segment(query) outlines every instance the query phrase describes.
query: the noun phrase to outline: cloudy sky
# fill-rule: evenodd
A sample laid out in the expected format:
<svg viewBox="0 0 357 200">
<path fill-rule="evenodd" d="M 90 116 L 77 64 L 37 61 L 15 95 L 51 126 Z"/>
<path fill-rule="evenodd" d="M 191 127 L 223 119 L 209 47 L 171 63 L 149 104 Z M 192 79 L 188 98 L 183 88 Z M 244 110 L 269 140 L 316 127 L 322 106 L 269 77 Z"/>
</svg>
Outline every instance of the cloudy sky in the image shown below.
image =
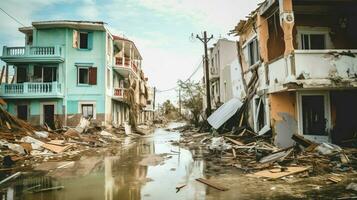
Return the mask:
<svg viewBox="0 0 357 200">
<path fill-rule="evenodd" d="M 26 26 L 30 25 L 32 21 L 61 19 L 84 20 L 97 20 L 106 22 L 113 34 L 125 35 L 136 43 L 143 58 L 143 67 L 146 74 L 149 78 L 150 85 L 156 86 L 159 91 L 174 87 L 178 79 L 186 80 L 200 63 L 203 50 L 201 42 L 190 39 L 191 34 L 201 34 L 202 30 L 207 30 L 209 34 L 214 34 L 214 39 L 210 44 L 221 37 L 227 37 L 227 33 L 235 26 L 240 19 L 244 19 L 256 6 L 262 0 L 116 0 L 112 1 L 104 0 L 6 0 L 0 1 L 0 7 L 13 16 Z M 24 35 L 16 30 L 22 26 L 0 11 L 0 45 L 15 46 L 24 46 Z M 176 99 L 176 91 L 158 93 L 157 99 L 161 102 L 167 98 Z M 199 80 L 202 76 L 202 70 L 199 70 L 193 78 Z"/>
</svg>

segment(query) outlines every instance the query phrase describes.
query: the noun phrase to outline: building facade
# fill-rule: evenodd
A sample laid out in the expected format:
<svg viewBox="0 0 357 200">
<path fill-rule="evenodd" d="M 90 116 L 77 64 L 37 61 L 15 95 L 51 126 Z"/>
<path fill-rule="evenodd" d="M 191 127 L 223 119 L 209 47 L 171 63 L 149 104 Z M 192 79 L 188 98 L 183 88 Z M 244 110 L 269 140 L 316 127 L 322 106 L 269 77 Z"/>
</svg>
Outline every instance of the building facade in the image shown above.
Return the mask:
<svg viewBox="0 0 357 200">
<path fill-rule="evenodd" d="M 230 87 L 231 83 L 227 80 L 231 81 L 231 74 L 226 72 L 228 71 L 224 69 L 228 66 L 228 70 L 230 71 L 230 66 L 233 61 L 237 59 L 237 46 L 236 42 L 224 38 L 219 40 L 212 46 L 214 47 L 209 48 L 208 56 L 209 68 L 210 91 L 211 101 L 211 106 L 213 110 L 217 109 L 221 104 L 227 101 L 231 98 L 232 94 L 232 90 Z M 206 103 L 204 103 L 204 111 L 206 108 Z M 203 84 L 206 79 L 203 76 Z M 205 67 L 203 64 L 204 70 L 205 72 Z"/>
<path fill-rule="evenodd" d="M 49 21 L 33 22 L 31 27 L 23 27 L 18 30 L 25 34 L 25 45 L 21 47 L 3 47 L 3 54 L 1 58 L 6 64 L 6 76 L 10 68 L 14 68 L 15 73 L 11 81 L 7 76 L 1 86 L 0 96 L 7 102 L 7 111 L 35 125 L 41 125 L 46 124 L 51 127 L 58 127 L 62 125 L 75 126 L 79 121 L 80 117 L 90 118 L 100 125 L 119 125 L 130 115 L 127 107 L 123 106 L 118 109 L 118 96 L 125 93 L 117 88 L 124 88 L 129 80 L 124 77 L 118 79 L 118 54 L 122 53 L 124 58 L 123 63 L 120 67 L 125 68 L 133 67 L 135 62 L 137 70 L 141 72 L 141 56 L 131 48 L 127 50 L 121 49 L 116 37 L 111 34 L 103 22 L 75 21 L 57 20 L 59 21 Z M 131 80 L 133 82 L 142 80 L 137 77 Z M 125 61 L 125 57 L 129 55 L 129 59 Z"/>
<path fill-rule="evenodd" d="M 249 121 L 255 131 L 262 134 L 271 129 L 276 144 L 281 147 L 291 146 L 294 142 L 291 138 L 292 134 L 300 134 L 309 139 L 319 142 L 330 142 L 342 144 L 357 132 L 357 126 L 355 114 L 357 110 L 357 78 L 356 74 L 357 68 L 357 40 L 355 36 L 357 29 L 352 22 L 357 20 L 355 13 L 357 6 L 357 1 L 331 1 L 324 3 L 317 1 L 280 0 L 266 0 L 256 10 L 252 12 L 247 20 L 240 21 L 233 31 L 239 38 L 238 50 L 239 54 L 239 63 L 243 75 L 242 80 L 246 86 L 257 78 L 254 97 L 250 99 L 250 110 Z"/>
</svg>

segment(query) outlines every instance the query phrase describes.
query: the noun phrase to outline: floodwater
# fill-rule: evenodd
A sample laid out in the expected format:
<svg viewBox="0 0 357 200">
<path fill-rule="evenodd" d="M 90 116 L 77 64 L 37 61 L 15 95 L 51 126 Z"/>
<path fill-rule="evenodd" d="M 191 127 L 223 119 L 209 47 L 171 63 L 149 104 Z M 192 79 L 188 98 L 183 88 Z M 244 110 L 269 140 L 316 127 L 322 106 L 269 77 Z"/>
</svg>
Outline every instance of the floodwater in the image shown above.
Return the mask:
<svg viewBox="0 0 357 200">
<path fill-rule="evenodd" d="M 0 194 L 2 199 L 26 199 L 33 200 L 56 199 L 61 200 L 65 199 L 96 200 L 100 199 L 111 200 L 119 199 L 123 200 L 130 199 L 181 199 L 205 199 L 206 193 L 206 186 L 194 180 L 203 176 L 204 162 L 201 160 L 193 160 L 191 152 L 187 150 L 171 145 L 171 140 L 179 140 L 180 136 L 178 132 L 169 132 L 158 127 L 153 134 L 144 138 L 137 139 L 129 137 L 125 139 L 123 147 L 118 148 L 114 153 L 97 156 L 83 156 L 79 161 L 71 162 L 59 162 L 47 164 L 43 164 L 37 167 L 39 169 L 53 168 L 48 175 L 43 175 L 33 172 L 19 178 L 15 181 L 7 188 L 3 189 Z M 176 193 L 176 186 L 186 184 L 180 191 Z M 183 124 L 177 123 L 171 123 L 169 128 L 180 126 Z M 57 190 L 43 191 L 39 191 L 48 188 L 57 188 Z"/>
</svg>

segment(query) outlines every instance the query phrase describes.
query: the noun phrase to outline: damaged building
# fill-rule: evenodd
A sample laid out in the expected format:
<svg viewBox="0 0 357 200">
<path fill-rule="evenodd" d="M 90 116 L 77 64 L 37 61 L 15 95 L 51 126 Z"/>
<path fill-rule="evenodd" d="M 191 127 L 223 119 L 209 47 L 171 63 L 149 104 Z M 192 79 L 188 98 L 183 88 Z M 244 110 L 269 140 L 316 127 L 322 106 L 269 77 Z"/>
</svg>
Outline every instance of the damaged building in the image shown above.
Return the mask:
<svg viewBox="0 0 357 200">
<path fill-rule="evenodd" d="M 148 92 L 147 79 L 144 75 L 141 65 L 142 59 L 138 50 L 133 42 L 127 39 L 112 35 L 104 22 L 56 20 L 57 21 L 45 21 L 33 22 L 31 27 L 22 27 L 18 30 L 25 35 L 25 45 L 21 47 L 12 47 L 4 46 L 1 58 L 6 64 L 1 73 L 1 80 L 5 80 L 1 84 L 0 97 L 6 101 L 6 110 L 19 118 L 27 121 L 34 125 L 47 125 L 53 128 L 63 125 L 72 126 L 77 125 L 81 117 L 89 118 L 101 125 L 113 125 L 118 126 L 128 121 L 131 115 L 139 124 L 143 118 L 148 99 Z M 130 100 L 127 94 L 129 90 L 132 95 Z"/>
<path fill-rule="evenodd" d="M 336 0 L 327 1 L 307 0 L 267 0 L 260 4 L 258 8 L 250 14 L 248 18 L 239 22 L 232 32 L 239 37 L 238 46 L 239 61 L 246 92 L 254 87 L 254 92 L 251 97 L 245 96 L 249 103 L 248 121 L 255 132 L 262 134 L 271 131 L 276 145 L 280 147 L 288 147 L 294 143 L 291 138 L 293 134 L 300 134 L 308 139 L 319 142 L 330 142 L 338 144 L 347 144 L 357 133 L 357 123 L 356 119 L 357 107 L 357 40 L 355 36 L 357 28 L 354 24 L 357 20 L 357 1 L 353 0 L 340 1 Z M 251 86 L 255 79 L 257 79 L 256 83 Z"/>
</svg>

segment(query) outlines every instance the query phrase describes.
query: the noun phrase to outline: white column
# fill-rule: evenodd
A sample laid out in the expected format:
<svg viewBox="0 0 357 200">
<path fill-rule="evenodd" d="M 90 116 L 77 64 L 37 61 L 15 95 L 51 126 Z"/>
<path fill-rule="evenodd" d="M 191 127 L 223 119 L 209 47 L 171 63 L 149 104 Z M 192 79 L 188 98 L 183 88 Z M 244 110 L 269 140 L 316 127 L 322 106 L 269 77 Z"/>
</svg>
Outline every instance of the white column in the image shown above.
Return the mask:
<svg viewBox="0 0 357 200">
<path fill-rule="evenodd" d="M 122 41 L 123 48 L 122 49 L 122 67 L 124 67 L 125 63 L 125 43 L 126 42 Z"/>
</svg>

